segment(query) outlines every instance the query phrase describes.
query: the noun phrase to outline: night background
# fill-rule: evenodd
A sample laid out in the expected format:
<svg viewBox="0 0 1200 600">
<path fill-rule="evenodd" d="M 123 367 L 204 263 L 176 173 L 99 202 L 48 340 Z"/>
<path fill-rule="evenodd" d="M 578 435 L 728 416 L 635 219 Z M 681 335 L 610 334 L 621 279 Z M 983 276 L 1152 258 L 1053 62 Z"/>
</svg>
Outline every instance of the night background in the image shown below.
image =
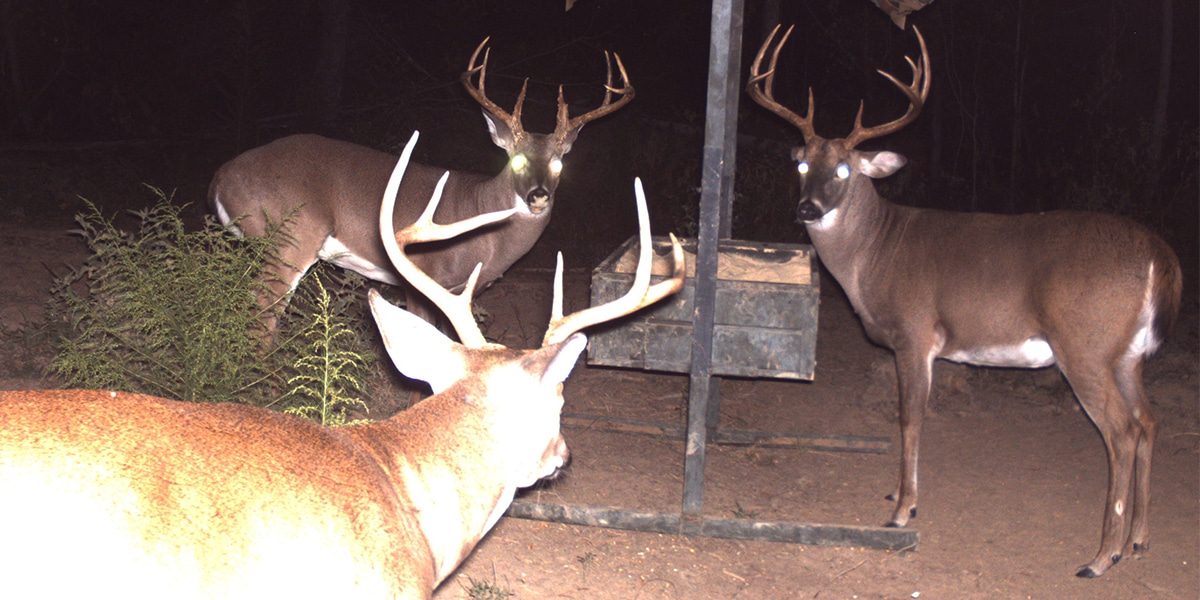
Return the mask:
<svg viewBox="0 0 1200 600">
<path fill-rule="evenodd" d="M 574 266 L 594 266 L 634 230 L 632 177 L 644 179 L 656 233 L 696 234 L 708 64 L 710 4 L 693 0 L 577 0 L 569 11 L 556 1 L 210 0 L 190 2 L 64 0 L 0 1 L 0 218 L 67 225 L 87 197 L 109 214 L 155 202 L 143 183 L 167 190 L 198 219 L 211 173 L 237 153 L 291 133 L 316 132 L 395 153 L 415 128 L 422 132 L 417 161 L 494 175 L 506 158 L 491 142 L 479 109 L 457 81 L 477 43 L 491 35 L 488 94 L 509 110 L 524 77 L 531 78 L 524 127 L 541 133 L 553 129 L 555 90 L 561 82 L 574 115 L 598 106 L 603 96 L 604 49 L 620 53 L 637 93 L 631 105 L 586 126 L 568 157 L 552 223 L 525 263 L 549 267 L 553 251 L 563 249 Z M 916 24 L 928 40 L 933 81 L 930 99 L 920 117 L 901 132 L 865 143 L 863 149 L 890 149 L 908 157 L 908 167 L 877 184 L 882 195 L 898 203 L 949 209 L 1011 213 L 1067 208 L 1124 214 L 1148 225 L 1176 248 L 1194 297 L 1198 241 L 1198 17 L 1196 0 L 1064 0 L 1052 2 L 938 0 L 910 17 L 903 32 L 869 0 L 745 0 L 742 84 L 755 51 L 776 22 L 797 27 L 781 57 L 774 97 L 801 113 L 808 85 L 815 89 L 817 133 L 830 139 L 848 134 L 860 99 L 866 99 L 865 126 L 892 120 L 904 112 L 906 99 L 874 70 L 910 78 L 903 57 L 920 53 L 910 25 Z M 795 223 L 794 176 L 787 149 L 801 140 L 799 132 L 741 94 L 733 237 L 773 242 L 804 242 L 803 227 Z M 1173 13 L 1169 44 L 1163 44 L 1165 8 Z"/>
</svg>

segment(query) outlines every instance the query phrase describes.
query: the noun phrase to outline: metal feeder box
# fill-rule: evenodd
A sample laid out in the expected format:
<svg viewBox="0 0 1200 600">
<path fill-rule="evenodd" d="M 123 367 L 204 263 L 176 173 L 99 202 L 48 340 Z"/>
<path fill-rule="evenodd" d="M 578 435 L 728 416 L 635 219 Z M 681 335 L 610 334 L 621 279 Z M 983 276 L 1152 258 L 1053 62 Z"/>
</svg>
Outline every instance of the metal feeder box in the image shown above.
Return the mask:
<svg viewBox="0 0 1200 600">
<path fill-rule="evenodd" d="M 712 359 L 712 375 L 812 380 L 814 371 L 820 273 L 813 268 L 813 253 L 810 245 L 774 244 L 725 239 L 719 241 L 717 283 Z M 676 295 L 628 317 L 589 330 L 588 364 L 684 373 L 689 373 L 695 309 L 695 275 L 696 239 L 684 239 L 687 266 L 685 287 Z M 595 306 L 622 296 L 631 287 L 637 262 L 638 243 L 636 236 L 629 239 L 592 271 L 591 306 Z M 670 245 L 667 237 L 653 237 L 653 282 L 662 281 L 671 270 Z"/>
</svg>

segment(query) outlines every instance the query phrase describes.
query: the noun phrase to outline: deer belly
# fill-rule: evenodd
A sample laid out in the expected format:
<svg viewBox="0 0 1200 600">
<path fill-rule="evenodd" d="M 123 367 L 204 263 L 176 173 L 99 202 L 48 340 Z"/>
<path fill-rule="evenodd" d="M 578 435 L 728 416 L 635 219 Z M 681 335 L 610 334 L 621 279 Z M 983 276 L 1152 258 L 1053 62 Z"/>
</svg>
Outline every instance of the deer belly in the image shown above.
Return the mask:
<svg viewBox="0 0 1200 600">
<path fill-rule="evenodd" d="M 1030 338 L 1018 344 L 1010 345 L 983 346 L 974 348 L 953 350 L 940 355 L 940 358 L 954 362 L 983 366 L 1000 367 L 1035 368 L 1047 367 L 1055 364 L 1055 357 L 1049 344 L 1041 338 Z"/>
<path fill-rule="evenodd" d="M 333 236 L 328 236 L 318 252 L 318 258 L 336 265 L 342 268 L 353 271 L 369 279 L 393 285 L 400 285 L 396 275 L 390 270 L 379 266 L 368 260 L 356 255 L 347 247 Z"/>
</svg>

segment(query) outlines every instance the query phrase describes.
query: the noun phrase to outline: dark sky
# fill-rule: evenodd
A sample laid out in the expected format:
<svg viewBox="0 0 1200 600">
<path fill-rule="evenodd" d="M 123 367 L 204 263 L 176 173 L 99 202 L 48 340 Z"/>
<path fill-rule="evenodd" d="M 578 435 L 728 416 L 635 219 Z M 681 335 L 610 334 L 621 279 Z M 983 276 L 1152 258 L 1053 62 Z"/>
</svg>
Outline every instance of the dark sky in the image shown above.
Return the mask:
<svg viewBox="0 0 1200 600">
<path fill-rule="evenodd" d="M 564 180 L 561 192 L 572 203 L 557 211 L 553 231 L 603 221 L 611 209 L 624 213 L 632 175 L 641 175 L 660 206 L 655 222 L 680 231 L 694 224 L 707 69 L 710 6 L 694 0 L 578 0 L 570 12 L 558 1 L 206 0 L 192 2 L 69 0 L 0 0 L 0 143 L 10 157 L 24 145 L 95 143 L 165 144 L 152 154 L 165 162 L 156 185 L 199 191 L 215 167 L 238 152 L 289 133 L 312 130 L 392 151 L 417 127 L 423 132 L 418 159 L 449 167 L 495 172 L 505 159 L 491 144 L 478 109 L 457 83 L 473 48 L 491 35 L 490 96 L 509 107 L 524 76 L 531 78 L 526 127 L 535 131 L 552 128 L 555 87 L 564 83 L 568 101 L 579 110 L 600 102 L 605 49 L 620 52 L 638 95 L 628 107 L 586 127 L 568 160 L 575 178 Z M 930 45 L 934 89 L 923 115 L 904 131 L 871 144 L 905 153 L 911 165 L 880 188 L 897 201 L 925 206 L 1010 212 L 1069 207 L 1122 212 L 1158 228 L 1185 219 L 1194 240 L 1198 144 L 1197 43 L 1200 28 L 1196 0 L 1173 0 L 1174 38 L 1163 157 L 1156 166 L 1149 161 L 1162 54 L 1162 1 L 1112 0 L 1003 1 L 939 0 L 908 19 L 923 31 Z M 867 0 L 746 0 L 744 58 L 747 63 L 776 20 L 797 28 L 782 57 L 775 98 L 801 112 L 808 85 L 817 96 L 817 131 L 828 138 L 848 134 L 859 99 L 866 99 L 866 124 L 892 119 L 904 111 L 904 98 L 874 70 L 881 68 L 907 78 L 903 56 L 918 52 L 912 30 L 902 31 Z M 798 132 L 741 96 L 740 129 L 751 145 L 739 150 L 735 236 L 786 241 L 800 234 L 790 218 L 787 146 L 799 142 Z M 1152 170 L 1161 184 L 1147 192 Z M 613 236 L 627 223 L 616 218 Z"/>
</svg>

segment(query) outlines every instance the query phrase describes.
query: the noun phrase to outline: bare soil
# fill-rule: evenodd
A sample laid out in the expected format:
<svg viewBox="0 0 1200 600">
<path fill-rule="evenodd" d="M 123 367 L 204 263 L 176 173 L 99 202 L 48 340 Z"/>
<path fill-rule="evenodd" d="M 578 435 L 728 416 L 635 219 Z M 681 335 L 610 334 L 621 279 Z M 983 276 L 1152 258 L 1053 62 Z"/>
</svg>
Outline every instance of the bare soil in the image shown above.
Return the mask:
<svg viewBox="0 0 1200 600">
<path fill-rule="evenodd" d="M 1074 569 L 1090 560 L 1098 545 L 1108 470 L 1101 439 L 1057 372 L 969 368 L 940 362 L 922 446 L 920 514 L 911 525 L 921 533 L 917 549 L 899 552 L 649 534 L 504 518 L 435 596 L 441 600 L 467 598 L 470 588 L 489 585 L 516 598 L 648 599 L 661 598 L 905 598 L 1200 599 L 1200 343 L 1194 299 L 1165 348 L 1146 365 L 1146 384 L 1161 423 L 1154 461 L 1151 551 L 1146 559 L 1121 562 L 1099 580 L 1077 580 Z M 724 379 L 721 386 L 721 426 L 745 429 L 891 438 L 887 454 L 857 454 L 761 448 L 709 446 L 705 515 L 814 523 L 880 525 L 890 516 L 891 506 L 883 497 L 895 487 L 899 460 L 895 376 L 889 352 L 871 345 L 836 284 L 827 276 L 822 289 L 816 378 L 812 383 L 761 379 Z M 682 442 L 571 427 L 565 431 L 574 459 L 565 478 L 528 492 L 541 501 L 678 512 L 682 493 Z M 59 229 L 12 222 L 0 226 L 0 322 L 11 328 L 40 314 L 53 276 L 86 257 L 82 242 Z M 682 424 L 686 413 L 687 376 L 586 366 L 582 361 L 565 387 L 567 412 Z M 514 347 L 530 347 L 538 342 L 549 314 L 550 274 L 538 260 L 526 260 L 477 301 L 492 315 L 488 335 Z M 568 273 L 568 310 L 587 303 L 588 270 Z M 33 373 L 0 379 L 0 389 L 43 387 L 54 383 Z"/>
</svg>

